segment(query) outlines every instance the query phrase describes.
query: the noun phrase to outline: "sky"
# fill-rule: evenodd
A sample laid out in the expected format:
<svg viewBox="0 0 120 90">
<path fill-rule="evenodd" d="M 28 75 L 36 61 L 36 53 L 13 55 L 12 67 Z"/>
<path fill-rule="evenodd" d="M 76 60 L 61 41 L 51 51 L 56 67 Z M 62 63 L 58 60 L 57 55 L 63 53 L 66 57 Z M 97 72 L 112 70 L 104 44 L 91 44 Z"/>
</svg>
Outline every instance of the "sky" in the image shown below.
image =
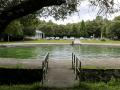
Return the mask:
<svg viewBox="0 0 120 90">
<path fill-rule="evenodd" d="M 77 12 L 73 14 L 72 15 L 67 17 L 67 19 L 63 20 L 59 20 L 57 21 L 51 17 L 45 18 L 39 18 L 42 20 L 49 21 L 50 20 L 54 22 L 55 23 L 60 24 L 75 23 L 79 22 L 83 20 L 85 21 L 90 20 L 92 20 L 96 18 L 98 10 L 97 12 L 97 8 L 96 10 L 91 7 L 90 8 L 88 4 L 90 4 L 86 1 L 83 1 L 80 6 L 79 8 L 78 6 L 79 12 Z M 104 18 L 108 18 L 110 20 L 115 19 L 113 18 L 120 15 L 120 12 L 116 12 L 118 13 L 110 14 L 112 15 L 105 17 L 107 16 L 103 16 Z M 116 3 L 120 2 L 120 1 L 116 0 L 115 0 L 115 4 Z"/>
</svg>

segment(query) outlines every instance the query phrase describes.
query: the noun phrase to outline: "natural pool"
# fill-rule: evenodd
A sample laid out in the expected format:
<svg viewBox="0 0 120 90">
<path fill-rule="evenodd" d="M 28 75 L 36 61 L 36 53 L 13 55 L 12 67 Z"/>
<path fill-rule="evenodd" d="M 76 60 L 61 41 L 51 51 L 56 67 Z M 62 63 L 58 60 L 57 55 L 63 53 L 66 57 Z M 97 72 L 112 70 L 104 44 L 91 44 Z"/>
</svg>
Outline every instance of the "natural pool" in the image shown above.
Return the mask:
<svg viewBox="0 0 120 90">
<path fill-rule="evenodd" d="M 30 58 L 35 59 L 33 58 L 38 59 L 43 59 L 46 53 L 49 52 L 50 54 L 50 59 L 55 60 L 71 60 L 71 55 L 73 51 L 78 57 L 82 59 L 86 59 L 91 58 L 89 59 L 95 58 L 93 59 L 108 58 L 106 59 L 113 58 L 120 58 L 120 47 L 115 47 L 99 46 L 90 46 L 84 45 L 86 46 L 80 45 L 73 45 L 75 46 L 69 45 L 40 45 L 38 46 L 21 47 L 0 47 L 0 58 L 13 58 L 28 59 Z"/>
</svg>

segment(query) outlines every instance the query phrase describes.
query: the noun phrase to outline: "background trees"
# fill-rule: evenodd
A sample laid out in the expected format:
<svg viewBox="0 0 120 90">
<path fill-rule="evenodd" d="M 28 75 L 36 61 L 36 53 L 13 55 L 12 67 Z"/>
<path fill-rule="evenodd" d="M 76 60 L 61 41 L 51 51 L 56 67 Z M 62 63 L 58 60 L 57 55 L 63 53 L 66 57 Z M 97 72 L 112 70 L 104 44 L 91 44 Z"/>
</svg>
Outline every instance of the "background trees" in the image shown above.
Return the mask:
<svg viewBox="0 0 120 90">
<path fill-rule="evenodd" d="M 52 16 L 57 19 L 61 18 L 65 18 L 68 15 L 72 15 L 70 14 L 76 11 L 77 11 L 77 6 L 81 4 L 79 3 L 85 0 L 0 0 L 0 33 L 3 32 L 6 27 L 11 21 L 16 19 L 27 15 L 35 12 L 39 10 L 39 12 L 38 13 L 44 16 L 48 16 L 48 15 Z M 97 5 L 100 9 L 98 13 L 112 13 L 117 11 L 117 6 L 114 7 L 115 3 L 114 0 L 87 0 L 91 5 L 97 7 Z M 119 4 L 118 7 L 119 9 Z M 51 7 L 48 6 L 53 6 Z"/>
<path fill-rule="evenodd" d="M 111 26 L 105 30 L 106 26 L 102 25 L 104 24 L 104 21 L 102 17 L 98 16 L 95 20 L 91 21 L 89 21 L 89 23 L 83 21 L 76 24 L 62 25 L 57 25 L 50 22 L 46 24 L 45 22 L 41 22 L 45 24 L 41 24 L 36 17 L 36 15 L 40 15 L 47 16 L 49 15 L 52 16 L 57 19 L 63 18 L 63 19 L 68 15 L 72 15 L 70 14 L 77 11 L 77 6 L 84 0 L 0 0 L 0 34 L 4 33 L 6 26 L 12 21 L 16 19 L 17 19 L 21 25 L 21 28 L 23 25 L 23 29 L 22 31 L 24 35 L 30 35 L 34 34 L 36 27 L 45 32 L 46 36 L 59 36 L 61 37 L 67 35 L 65 36 L 83 37 L 90 37 L 91 35 L 95 35 L 95 37 L 103 37 L 103 34 L 106 34 L 106 32 L 108 33 L 113 32 L 114 28 L 113 28 L 116 24 L 114 25 L 112 22 Z M 114 0 L 89 0 L 87 1 L 91 4 L 90 5 L 97 7 L 97 6 L 101 9 L 97 12 L 100 13 L 105 13 L 103 14 L 109 13 L 113 13 L 117 11 L 117 6 L 114 7 L 115 3 L 114 4 Z M 111 36 L 116 36 L 116 34 L 119 39 L 119 35 L 118 34 L 114 32 L 114 35 Z M 117 32 L 120 30 L 117 28 L 115 28 L 116 32 Z M 32 12 L 33 14 L 28 16 L 25 15 L 31 14 Z M 105 35 L 109 37 L 110 37 L 111 33 L 110 35 Z M 92 25 L 88 24 L 90 23 L 94 24 Z M 11 25 L 11 27 L 14 27 L 14 25 Z M 111 28 L 111 31 L 107 29 Z M 12 32 L 11 31 L 7 33 L 7 34 Z M 24 17 L 22 16 L 26 16 L 27 17 Z M 23 17 L 24 18 L 21 18 L 19 17 Z M 51 7 L 48 6 L 53 6 Z M 19 20 L 18 18 L 20 18 Z M 38 26 L 39 24 L 39 28 Z M 9 31 L 8 29 L 7 31 Z M 16 33 L 18 33 L 17 31 Z M 15 33 L 14 35 L 16 35 Z M 36 12 L 37 11 L 39 12 Z M 25 31 L 26 30 L 28 31 Z"/>
<path fill-rule="evenodd" d="M 115 18 L 112 22 L 111 20 L 111 23 L 109 25 L 107 32 L 108 37 L 112 39 L 120 39 L 120 16 L 116 17 Z"/>
<path fill-rule="evenodd" d="M 58 25 L 51 22 L 51 25 L 49 21 L 48 23 L 43 21 L 42 20 L 41 24 L 40 24 L 38 29 L 43 31 L 46 35 L 47 36 L 57 36 L 61 37 L 65 36 L 72 37 L 70 36 L 79 37 L 88 37 L 88 38 L 92 36 L 94 36 L 96 38 L 102 38 L 100 39 L 104 38 L 115 39 L 120 39 L 120 16 L 114 18 L 116 19 L 112 20 L 111 21 L 105 18 L 104 20 L 103 17 L 99 16 L 97 16 L 94 20 L 90 21 L 84 21 L 82 20 L 81 22 L 77 23 L 70 24 L 64 25 Z"/>
<path fill-rule="evenodd" d="M 16 20 L 12 22 L 8 25 L 3 33 L 4 35 L 4 39 L 8 41 L 17 40 L 22 39 L 23 35 L 23 27 L 19 20 Z"/>
<path fill-rule="evenodd" d="M 111 20 L 103 19 L 102 17 L 98 16 L 93 20 L 91 21 L 84 21 L 82 20 L 81 22 L 70 24 L 62 25 L 58 25 L 54 23 L 51 21 L 47 22 L 43 21 L 41 21 L 33 15 L 29 15 L 29 16 L 22 18 L 16 20 L 9 24 L 8 26 L 5 30 L 4 34 L 5 40 L 9 41 L 8 40 L 8 35 L 10 40 L 17 40 L 17 38 L 19 38 L 18 41 L 21 37 L 22 40 L 25 36 L 31 36 L 35 35 L 35 31 L 36 29 L 41 31 L 44 32 L 46 37 L 62 37 L 66 36 L 71 37 L 75 37 L 79 38 L 81 37 L 90 38 L 92 36 L 96 38 L 103 38 L 116 39 L 120 39 L 120 16 L 116 17 L 114 18 L 116 19 L 109 21 Z"/>
</svg>

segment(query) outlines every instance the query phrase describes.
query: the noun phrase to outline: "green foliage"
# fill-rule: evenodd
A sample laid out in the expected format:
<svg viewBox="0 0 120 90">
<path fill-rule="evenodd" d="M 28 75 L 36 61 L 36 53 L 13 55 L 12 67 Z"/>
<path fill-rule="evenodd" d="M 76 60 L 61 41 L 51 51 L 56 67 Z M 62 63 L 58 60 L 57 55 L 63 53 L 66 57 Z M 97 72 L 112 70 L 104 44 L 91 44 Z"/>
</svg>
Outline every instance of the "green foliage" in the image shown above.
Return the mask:
<svg viewBox="0 0 120 90">
<path fill-rule="evenodd" d="M 63 25 L 59 25 L 52 23 L 48 22 L 44 22 L 44 21 L 40 23 L 38 29 L 44 32 L 46 36 L 57 36 L 61 37 L 65 36 L 72 37 L 70 36 L 77 37 L 89 37 L 93 35 L 94 33 L 96 37 L 100 37 L 101 29 L 101 24 L 100 24 L 101 22 L 98 23 L 98 20 L 94 19 L 96 20 L 84 22 L 84 21 L 78 23 Z"/>
<path fill-rule="evenodd" d="M 85 22 L 82 20 L 80 27 L 80 36 L 85 37 L 87 37 L 87 32 Z"/>
<path fill-rule="evenodd" d="M 120 16 L 119 16 L 115 18 L 111 23 L 109 28 L 107 29 L 109 29 L 107 33 L 108 33 L 108 37 L 112 38 L 113 39 L 120 39 Z"/>
<path fill-rule="evenodd" d="M 20 23 L 25 27 L 29 27 L 36 28 L 37 27 L 39 23 L 39 19 L 37 18 L 35 17 L 37 17 L 36 14 L 32 14 L 25 16 L 19 19 Z"/>
<path fill-rule="evenodd" d="M 30 85 L 12 85 L 14 86 L 10 85 L 11 86 L 4 85 L 0 86 L 0 90 L 45 90 L 43 89 L 48 90 L 120 90 L 120 84 L 119 86 L 120 82 L 119 84 L 115 84 L 115 83 L 118 83 L 116 82 L 114 83 L 115 85 L 116 86 L 112 86 L 108 84 L 101 82 L 95 83 L 85 82 L 81 82 L 80 85 L 77 85 L 73 87 L 67 88 L 63 87 L 65 88 L 50 87 L 43 87 L 45 86 L 41 87 L 43 86 L 39 83 L 34 84 Z"/>
<path fill-rule="evenodd" d="M 6 34 L 18 36 L 21 35 L 22 37 L 23 33 L 23 30 L 22 32 L 23 27 L 18 20 L 14 20 L 16 21 L 11 22 L 7 27 L 4 33 Z"/>
<path fill-rule="evenodd" d="M 101 41 L 106 41 L 106 39 L 102 38 Z"/>
<path fill-rule="evenodd" d="M 100 16 L 97 16 L 96 19 L 92 20 L 93 21 L 88 21 L 84 22 L 83 19 L 81 22 L 77 23 L 70 24 L 64 25 L 58 25 L 54 23 L 51 21 L 47 22 L 38 20 L 36 17 L 36 15 L 28 15 L 28 16 L 21 18 L 20 19 L 13 22 L 7 27 L 5 33 L 8 34 L 18 35 L 27 36 L 31 36 L 35 35 L 35 29 L 36 29 L 40 30 L 44 32 L 46 37 L 48 36 L 53 37 L 53 36 L 56 37 L 62 37 L 66 36 L 71 37 L 71 36 L 76 37 L 88 37 L 95 36 L 93 37 L 98 38 L 105 39 L 103 38 L 116 39 L 120 39 L 120 16 L 116 17 L 114 20 L 110 21 L 106 19 L 104 19 Z M 104 41 L 103 39 L 102 41 Z"/>
<path fill-rule="evenodd" d="M 35 34 L 35 29 L 32 27 L 25 27 L 23 30 L 24 36 L 34 36 Z"/>
</svg>

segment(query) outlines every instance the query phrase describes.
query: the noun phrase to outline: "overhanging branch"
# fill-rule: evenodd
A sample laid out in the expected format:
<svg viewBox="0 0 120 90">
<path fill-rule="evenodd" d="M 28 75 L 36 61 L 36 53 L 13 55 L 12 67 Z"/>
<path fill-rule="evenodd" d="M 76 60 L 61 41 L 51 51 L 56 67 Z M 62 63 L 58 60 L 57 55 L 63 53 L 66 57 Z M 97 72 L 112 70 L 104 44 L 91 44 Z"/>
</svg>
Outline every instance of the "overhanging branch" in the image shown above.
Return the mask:
<svg viewBox="0 0 120 90">
<path fill-rule="evenodd" d="M 0 15 L 0 33 L 4 31 L 5 27 L 13 20 L 23 16 L 27 15 L 36 11 L 44 7 L 55 5 L 60 5 L 66 2 L 64 1 L 66 0 L 29 0 L 25 1 L 16 6 L 13 7 L 8 9 L 3 10 Z"/>
</svg>

